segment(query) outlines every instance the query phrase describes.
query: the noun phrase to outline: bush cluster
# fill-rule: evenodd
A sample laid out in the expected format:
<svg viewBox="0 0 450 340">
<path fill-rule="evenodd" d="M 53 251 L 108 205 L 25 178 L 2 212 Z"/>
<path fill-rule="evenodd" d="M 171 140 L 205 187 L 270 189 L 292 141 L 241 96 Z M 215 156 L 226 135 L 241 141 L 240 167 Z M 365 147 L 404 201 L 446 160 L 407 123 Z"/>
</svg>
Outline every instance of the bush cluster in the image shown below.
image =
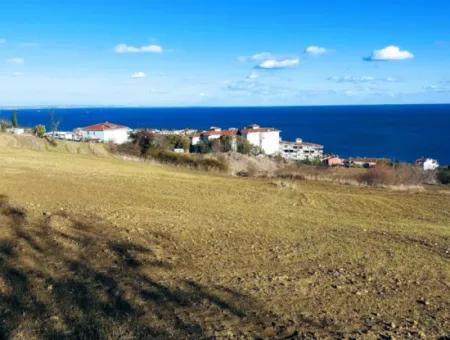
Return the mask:
<svg viewBox="0 0 450 340">
<path fill-rule="evenodd" d="M 359 176 L 358 181 L 363 184 L 374 186 L 391 185 L 420 185 L 430 181 L 428 178 L 428 174 L 420 167 L 404 164 L 392 166 L 381 163 L 372 168 L 368 169 L 367 171 Z"/>
<path fill-rule="evenodd" d="M 437 171 L 436 177 L 439 183 L 448 185 L 449 183 L 450 185 L 450 166 L 446 166 L 448 167 L 440 167 Z"/>
<path fill-rule="evenodd" d="M 40 123 L 33 128 L 33 133 L 37 136 L 41 138 L 45 135 L 46 131 L 46 127 Z"/>
<path fill-rule="evenodd" d="M 213 170 L 226 171 L 228 167 L 225 159 L 220 157 L 216 158 L 206 157 L 199 155 L 176 153 L 171 151 L 158 149 L 160 150 L 152 150 L 146 153 L 146 157 L 152 158 L 164 163 L 204 170 Z"/>
</svg>

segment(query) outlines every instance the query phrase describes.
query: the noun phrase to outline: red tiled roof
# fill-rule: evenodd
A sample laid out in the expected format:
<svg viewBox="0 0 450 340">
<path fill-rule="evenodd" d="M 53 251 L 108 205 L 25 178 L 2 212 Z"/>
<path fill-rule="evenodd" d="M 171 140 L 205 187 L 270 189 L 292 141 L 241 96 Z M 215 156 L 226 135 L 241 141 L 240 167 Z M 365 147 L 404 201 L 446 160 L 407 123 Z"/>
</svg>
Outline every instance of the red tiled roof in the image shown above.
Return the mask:
<svg viewBox="0 0 450 340">
<path fill-rule="evenodd" d="M 103 122 L 105 123 L 101 123 L 93 125 L 92 125 L 82 128 L 82 130 L 89 131 L 102 131 L 112 129 L 127 128 L 126 126 L 115 124 L 107 122 Z"/>
<path fill-rule="evenodd" d="M 314 143 L 306 142 L 301 142 L 303 143 L 299 143 L 305 146 L 307 146 L 319 148 L 323 148 L 323 145 L 318 144 Z"/>
<path fill-rule="evenodd" d="M 212 131 L 207 131 L 202 133 L 203 136 L 211 136 L 215 135 L 224 136 L 233 136 L 237 135 L 238 131 L 236 130 L 222 130 L 218 131 L 210 130 Z"/>
</svg>

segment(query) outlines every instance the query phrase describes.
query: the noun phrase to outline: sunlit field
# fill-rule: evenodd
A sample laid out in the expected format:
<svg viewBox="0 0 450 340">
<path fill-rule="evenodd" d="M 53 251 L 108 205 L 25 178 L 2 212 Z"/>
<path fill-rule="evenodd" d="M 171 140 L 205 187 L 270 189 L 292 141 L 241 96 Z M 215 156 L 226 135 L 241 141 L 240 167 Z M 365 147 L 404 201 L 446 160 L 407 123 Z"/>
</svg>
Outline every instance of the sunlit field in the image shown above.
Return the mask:
<svg viewBox="0 0 450 340">
<path fill-rule="evenodd" d="M 418 191 L 397 191 L 332 184 L 318 181 L 294 181 L 278 179 L 239 178 L 213 172 L 205 172 L 121 160 L 111 155 L 103 145 L 62 142 L 53 147 L 45 141 L 0 135 L 0 320 L 0 335 L 24 339 L 65 336 L 74 338 L 181 337 L 332 337 L 433 337 L 450 335 L 450 191 L 436 185 Z"/>
</svg>

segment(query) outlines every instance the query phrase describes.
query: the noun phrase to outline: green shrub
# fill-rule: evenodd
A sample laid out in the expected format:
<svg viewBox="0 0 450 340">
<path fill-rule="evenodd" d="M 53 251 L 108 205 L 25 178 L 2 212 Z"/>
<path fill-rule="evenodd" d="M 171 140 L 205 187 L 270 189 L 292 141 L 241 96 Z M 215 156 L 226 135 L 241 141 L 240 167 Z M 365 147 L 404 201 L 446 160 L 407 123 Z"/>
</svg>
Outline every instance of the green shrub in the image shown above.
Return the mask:
<svg viewBox="0 0 450 340">
<path fill-rule="evenodd" d="M 233 143 L 234 145 L 233 137 L 229 136 L 221 136 L 220 138 L 220 142 L 221 152 L 228 152 L 233 151 Z"/>
<path fill-rule="evenodd" d="M 251 154 L 254 148 L 252 144 L 246 139 L 242 137 L 238 137 L 237 140 L 237 152 L 244 154 Z"/>
<path fill-rule="evenodd" d="M 7 129 L 11 127 L 11 122 L 10 122 L 6 120 L 1 120 L 0 123 L 0 130 L 1 132 L 5 132 L 6 130 Z"/>
<path fill-rule="evenodd" d="M 199 153 L 203 153 L 203 154 L 207 153 L 211 153 L 212 151 L 212 145 L 211 141 L 205 141 L 201 140 L 201 142 L 200 140 L 196 146 Z"/>
<path fill-rule="evenodd" d="M 40 123 L 33 128 L 33 133 L 37 136 L 41 138 L 43 137 L 46 132 L 46 127 Z"/>
<path fill-rule="evenodd" d="M 181 135 L 173 134 L 166 135 L 158 134 L 150 130 L 143 130 L 136 133 L 131 136 L 132 140 L 131 144 L 135 145 L 135 149 L 130 146 L 124 149 L 132 150 L 135 155 L 135 151 L 139 149 L 142 155 L 146 154 L 148 150 L 167 150 L 171 151 L 175 148 L 182 148 L 186 152 L 188 152 L 190 148 L 190 139 L 186 136 Z"/>
<path fill-rule="evenodd" d="M 437 171 L 436 177 L 439 183 L 444 184 L 450 184 L 450 166 L 446 167 L 440 167 Z"/>
<path fill-rule="evenodd" d="M 13 111 L 15 112 L 12 113 L 11 120 L 12 127 L 16 128 L 18 127 L 18 123 L 17 112 Z"/>
<path fill-rule="evenodd" d="M 320 159 L 319 157 L 314 157 L 316 158 L 309 159 L 309 158 L 302 160 L 297 161 L 298 166 L 299 165 L 303 165 L 320 166 L 326 166 Z"/>
</svg>

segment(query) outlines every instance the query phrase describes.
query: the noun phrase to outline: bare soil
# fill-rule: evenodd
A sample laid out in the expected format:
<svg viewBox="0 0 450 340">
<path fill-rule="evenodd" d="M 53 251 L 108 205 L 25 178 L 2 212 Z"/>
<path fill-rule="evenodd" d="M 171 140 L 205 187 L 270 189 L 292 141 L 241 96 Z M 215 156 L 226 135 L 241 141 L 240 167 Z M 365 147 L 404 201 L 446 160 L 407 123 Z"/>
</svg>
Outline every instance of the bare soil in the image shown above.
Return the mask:
<svg viewBox="0 0 450 340">
<path fill-rule="evenodd" d="M 416 192 L 359 187 L 312 181 L 293 181 L 285 179 L 244 178 L 120 160 L 113 157 L 33 149 L 23 145 L 5 145 L 0 141 L 0 338 L 25 339 L 67 338 L 71 339 L 114 338 L 309 338 L 444 338 L 450 336 L 450 192 L 442 187 L 428 187 Z"/>
</svg>

